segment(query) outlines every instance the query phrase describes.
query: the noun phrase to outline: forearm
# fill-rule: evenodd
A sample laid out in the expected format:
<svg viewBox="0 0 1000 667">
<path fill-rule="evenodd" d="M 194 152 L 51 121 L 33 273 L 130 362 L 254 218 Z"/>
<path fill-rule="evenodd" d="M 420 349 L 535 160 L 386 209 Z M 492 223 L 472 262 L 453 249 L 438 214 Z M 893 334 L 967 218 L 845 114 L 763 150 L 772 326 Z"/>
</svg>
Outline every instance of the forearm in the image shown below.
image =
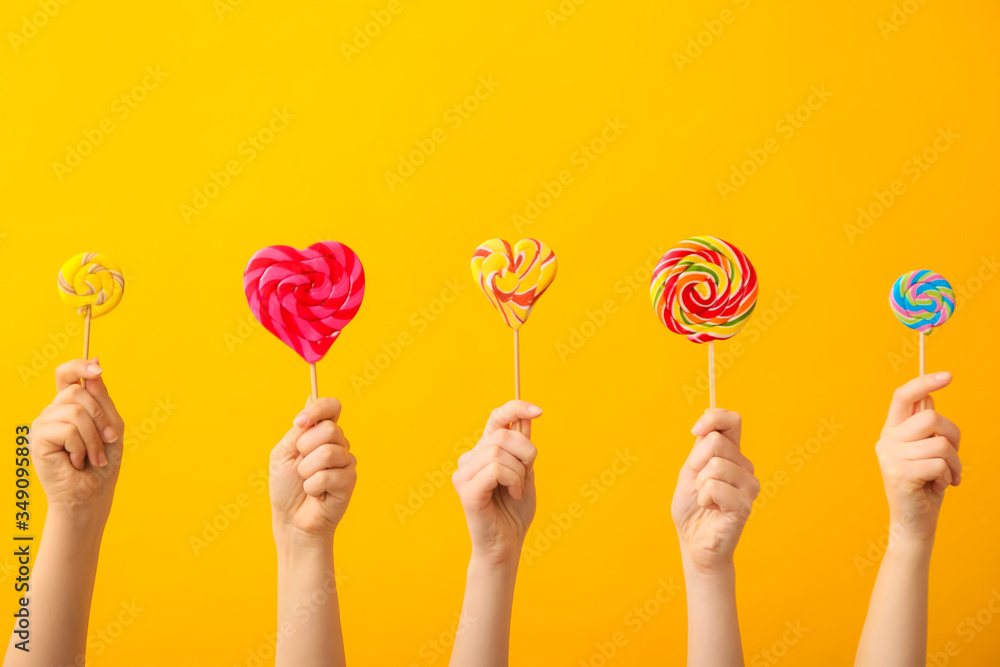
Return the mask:
<svg viewBox="0 0 1000 667">
<path fill-rule="evenodd" d="M 64 516 L 51 512 L 46 519 L 38 552 L 31 573 L 29 590 L 20 595 L 28 599 L 30 634 L 27 652 L 15 647 L 24 639 L 12 633 L 4 663 L 5 667 L 50 667 L 54 665 L 82 664 L 81 656 L 85 655 L 88 624 L 104 522 L 77 516 Z"/>
<path fill-rule="evenodd" d="M 744 663 L 736 603 L 735 584 L 735 568 L 732 564 L 716 572 L 708 573 L 700 570 L 685 558 L 684 567 L 688 617 L 688 667 L 742 667 Z"/>
<path fill-rule="evenodd" d="M 302 543 L 291 540 L 278 540 L 278 629 L 279 644 L 276 654 L 276 667 L 343 667 L 346 663 L 337 592 L 333 552 L 333 536 L 327 541 Z"/>
<path fill-rule="evenodd" d="M 928 596 L 931 544 L 913 544 L 890 541 L 878 573 L 855 662 L 856 667 L 924 667 L 926 659 Z"/>
<path fill-rule="evenodd" d="M 469 564 L 465 593 L 459 625 L 450 663 L 451 667 L 508 667 L 510 628 L 514 591 L 518 564 L 516 558 L 507 563 L 497 563 L 482 559 L 474 553 Z"/>
</svg>

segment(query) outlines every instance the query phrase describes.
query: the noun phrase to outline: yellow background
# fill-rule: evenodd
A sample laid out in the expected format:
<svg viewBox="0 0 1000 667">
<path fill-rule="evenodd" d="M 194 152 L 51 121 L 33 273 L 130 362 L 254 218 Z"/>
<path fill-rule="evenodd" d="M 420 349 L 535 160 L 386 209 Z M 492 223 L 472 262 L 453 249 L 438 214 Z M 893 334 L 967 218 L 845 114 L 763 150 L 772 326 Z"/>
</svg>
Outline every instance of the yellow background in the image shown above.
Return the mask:
<svg viewBox="0 0 1000 667">
<path fill-rule="evenodd" d="M 368 274 L 367 295 L 359 316 L 319 366 L 321 392 L 343 399 L 343 422 L 359 460 L 359 484 L 335 546 L 348 655 L 352 665 L 440 665 L 462 596 L 469 544 L 459 504 L 447 479 L 403 522 L 396 510 L 474 439 L 489 410 L 511 397 L 511 336 L 467 275 L 470 253 L 484 238 L 537 236 L 557 251 L 560 273 L 522 333 L 523 393 L 547 410 L 537 424 L 539 507 L 529 544 L 548 528 L 558 539 L 519 573 L 512 639 L 512 665 L 600 665 L 595 646 L 623 629 L 629 640 L 608 665 L 678 664 L 685 653 L 685 608 L 682 591 L 634 634 L 625 616 L 682 573 L 668 506 L 676 474 L 692 442 L 688 429 L 708 402 L 685 393 L 705 367 L 706 350 L 664 330 L 645 294 L 646 264 L 682 237 L 713 233 L 743 248 L 759 270 L 762 296 L 747 332 L 717 348 L 721 359 L 740 340 L 743 352 L 719 378 L 719 401 L 745 415 L 745 448 L 766 488 L 737 553 L 739 606 L 747 661 L 755 665 L 795 622 L 809 629 L 796 645 L 777 648 L 788 665 L 844 665 L 851 661 L 877 568 L 860 566 L 884 536 L 887 512 L 873 449 L 892 389 L 917 373 L 909 336 L 886 305 L 890 284 L 901 272 L 935 269 L 965 293 L 954 319 L 929 339 L 929 370 L 953 370 L 956 380 L 937 403 L 963 430 L 964 484 L 948 493 L 932 566 L 930 650 L 957 642 L 950 665 L 992 665 L 1000 654 L 1000 618 L 969 636 L 958 625 L 984 608 L 1000 585 L 994 389 L 998 365 L 991 334 L 998 328 L 997 231 L 998 5 L 980 0 L 910 2 L 892 32 L 893 1 L 820 3 L 713 0 L 681 3 L 588 1 L 578 6 L 551 0 L 492 3 L 401 1 L 389 23 L 348 59 L 343 49 L 389 2 L 287 2 L 187 0 L 162 4 L 72 0 L 15 48 L 11 40 L 41 8 L 35 0 L 9 0 L 0 11 L 0 257 L 4 261 L 4 430 L 32 419 L 51 397 L 54 366 L 79 354 L 81 336 L 59 337 L 74 317 L 56 296 L 55 271 L 72 253 L 98 249 L 120 262 L 129 281 L 121 306 L 94 324 L 93 345 L 132 436 L 103 547 L 90 631 L 110 628 L 125 602 L 143 610 L 112 644 L 90 654 L 96 666 L 252 664 L 275 625 L 275 559 L 266 494 L 255 475 L 309 392 L 306 364 L 259 327 L 250 328 L 240 277 L 248 256 L 264 245 L 340 240 L 358 251 Z M 384 176 L 439 127 L 447 138 L 393 191 Z M 770 138 L 779 148 L 724 201 L 717 184 Z M 61 181 L 53 166 L 106 118 L 115 128 Z M 241 172 L 188 222 L 180 210 L 233 159 Z M 639 459 L 591 504 L 580 489 L 626 451 Z M 190 544 L 242 492 L 251 502 L 198 556 Z M 860 236 L 848 234 L 858 215 L 898 178 L 905 190 Z M 511 220 L 565 169 L 573 179 L 526 227 Z M 251 162 L 239 146 L 268 125 L 275 107 L 295 116 Z M 947 129 L 959 136 L 915 182 L 905 169 Z M 832 93 L 791 135 L 777 124 L 809 100 L 813 86 Z M 457 127 L 447 111 L 476 92 L 480 77 L 499 83 Z M 583 169 L 581 148 L 598 138 L 609 119 L 628 126 Z M 165 73 L 124 118 L 120 98 L 142 85 L 147 66 Z M 551 518 L 576 500 L 586 511 L 560 535 Z M 7 612 L 14 610 L 10 556 L 0 571 Z M 825 437 L 809 462 L 793 464 L 795 448 Z M 404 332 L 412 341 L 394 359 L 377 356 Z M 702 52 L 679 67 L 676 59 L 701 32 Z M 598 326 L 583 326 L 610 299 L 613 312 Z M 355 386 L 369 363 L 383 366 L 368 386 Z M 448 280 L 463 288 L 451 304 L 439 300 Z M 36 485 L 34 532 L 41 530 L 43 502 Z M 178 406 L 158 423 L 157 399 Z M 0 478 L 13 487 L 12 450 Z M 824 418 L 840 424 L 832 440 L 822 428 Z"/>
</svg>

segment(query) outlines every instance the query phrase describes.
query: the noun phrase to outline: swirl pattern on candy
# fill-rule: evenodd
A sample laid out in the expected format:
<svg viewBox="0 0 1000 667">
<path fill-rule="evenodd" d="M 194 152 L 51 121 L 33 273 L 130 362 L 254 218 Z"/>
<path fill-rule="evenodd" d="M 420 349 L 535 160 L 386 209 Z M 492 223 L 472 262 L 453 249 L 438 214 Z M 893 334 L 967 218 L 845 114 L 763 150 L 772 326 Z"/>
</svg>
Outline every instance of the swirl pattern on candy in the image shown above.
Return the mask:
<svg viewBox="0 0 1000 667">
<path fill-rule="evenodd" d="M 118 305 L 124 293 L 124 277 L 117 264 L 105 255 L 98 253 L 87 252 L 75 255 L 63 264 L 59 272 L 57 282 L 60 296 L 65 303 L 76 308 L 81 316 L 86 316 L 88 308 L 93 319 L 109 312 Z"/>
<path fill-rule="evenodd" d="M 740 250 L 720 239 L 708 235 L 685 239 L 661 258 L 652 275 L 650 293 L 654 308 L 661 322 L 670 330 L 698 343 L 731 338 L 741 330 L 755 307 L 758 293 L 758 282 L 755 270 L 749 260 Z"/>
<path fill-rule="evenodd" d="M 480 286 L 487 297 L 503 318 L 508 327 L 518 330 L 527 320 L 534 303 L 547 289 L 555 277 L 557 266 L 555 254 L 546 244 L 534 239 L 521 239 L 512 246 L 505 240 L 497 238 L 486 241 L 477 248 L 471 260 L 472 277 Z"/>
<path fill-rule="evenodd" d="M 347 246 L 338 242 L 319 242 L 303 250 L 285 246 L 272 246 L 261 249 L 250 258 L 244 274 L 244 290 L 252 312 L 263 326 L 302 357 L 307 363 L 314 363 L 322 359 L 340 332 L 357 314 L 363 299 L 365 280 L 362 264 L 356 254 Z"/>
<path fill-rule="evenodd" d="M 954 292 L 950 284 L 939 274 L 926 270 L 920 270 L 905 273 L 897 279 L 891 290 L 889 299 L 894 315 L 905 325 L 926 335 L 949 319 L 954 310 L 955 304 Z"/>
</svg>

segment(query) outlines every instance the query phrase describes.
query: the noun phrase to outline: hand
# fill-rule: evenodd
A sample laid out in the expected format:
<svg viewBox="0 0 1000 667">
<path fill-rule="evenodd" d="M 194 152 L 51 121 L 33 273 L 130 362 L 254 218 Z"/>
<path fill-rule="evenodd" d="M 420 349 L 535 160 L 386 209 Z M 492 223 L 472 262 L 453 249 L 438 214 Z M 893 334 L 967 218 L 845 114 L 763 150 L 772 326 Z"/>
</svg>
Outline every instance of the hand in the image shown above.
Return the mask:
<svg viewBox="0 0 1000 667">
<path fill-rule="evenodd" d="M 331 543 L 336 528 L 346 511 L 356 483 L 356 458 L 350 451 L 350 445 L 337 421 L 341 411 L 341 404 L 336 398 L 320 398 L 314 402 L 310 397 L 305 407 L 293 421 L 293 426 L 270 453 L 270 492 L 274 534 L 277 541 L 303 539 L 308 542 Z"/>
<path fill-rule="evenodd" d="M 113 495 L 122 460 L 124 423 L 107 391 L 97 357 L 92 360 L 78 359 L 60 365 L 55 372 L 57 395 L 33 422 L 30 437 L 32 459 L 40 481 L 46 493 L 52 515 L 69 514 L 78 524 L 91 520 L 102 529 L 110 513 Z M 86 379 L 86 389 L 78 383 L 80 379 Z"/>
<path fill-rule="evenodd" d="M 709 410 L 696 422 L 692 432 L 697 438 L 691 453 L 681 469 L 672 502 L 672 516 L 679 535 L 684 560 L 703 573 L 714 573 L 733 566 L 733 554 L 760 488 L 759 482 L 754 475 L 754 466 L 740 451 L 741 419 L 738 413 L 715 409 Z"/>
<path fill-rule="evenodd" d="M 481 558 L 490 563 L 516 563 L 528 528 L 534 516 L 536 505 L 533 464 L 538 452 L 530 440 L 530 419 L 540 416 L 542 409 L 524 401 L 512 400 L 491 413 L 483 434 L 476 446 L 459 457 L 458 466 L 452 480 L 463 506 L 472 541 L 474 558 Z M 510 425 L 519 420 L 523 433 L 510 429 Z"/>
<path fill-rule="evenodd" d="M 952 377 L 950 373 L 940 372 L 919 377 L 898 388 L 894 394 L 886 421 L 876 448 L 890 510 L 890 540 L 897 541 L 901 538 L 923 544 L 932 543 L 945 491 L 949 485 L 957 486 L 961 480 L 962 468 L 958 453 L 961 436 L 957 426 L 934 410 L 934 403 L 929 394 L 950 384 Z M 926 398 L 926 410 L 920 410 L 920 400 Z"/>
</svg>

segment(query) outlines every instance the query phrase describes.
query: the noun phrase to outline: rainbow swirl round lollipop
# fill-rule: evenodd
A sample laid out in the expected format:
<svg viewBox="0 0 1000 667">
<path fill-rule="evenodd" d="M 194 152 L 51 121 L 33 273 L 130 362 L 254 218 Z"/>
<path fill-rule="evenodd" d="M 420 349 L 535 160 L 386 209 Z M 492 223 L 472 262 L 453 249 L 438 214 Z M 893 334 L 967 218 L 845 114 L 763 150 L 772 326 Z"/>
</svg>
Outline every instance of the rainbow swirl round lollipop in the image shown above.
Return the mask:
<svg viewBox="0 0 1000 667">
<path fill-rule="evenodd" d="M 895 282 L 891 290 L 889 299 L 894 315 L 906 326 L 927 335 L 935 328 L 947 321 L 954 311 L 955 303 L 954 293 L 950 284 L 939 274 L 925 269 L 902 274 Z"/>
<path fill-rule="evenodd" d="M 699 236 L 684 240 L 662 257 L 653 272 L 650 287 L 650 294 L 655 311 L 663 324 L 670 330 L 698 343 L 728 339 L 740 331 L 753 311 L 758 295 L 758 282 L 756 272 L 749 260 L 740 250 L 720 239 L 709 236 Z"/>
</svg>

